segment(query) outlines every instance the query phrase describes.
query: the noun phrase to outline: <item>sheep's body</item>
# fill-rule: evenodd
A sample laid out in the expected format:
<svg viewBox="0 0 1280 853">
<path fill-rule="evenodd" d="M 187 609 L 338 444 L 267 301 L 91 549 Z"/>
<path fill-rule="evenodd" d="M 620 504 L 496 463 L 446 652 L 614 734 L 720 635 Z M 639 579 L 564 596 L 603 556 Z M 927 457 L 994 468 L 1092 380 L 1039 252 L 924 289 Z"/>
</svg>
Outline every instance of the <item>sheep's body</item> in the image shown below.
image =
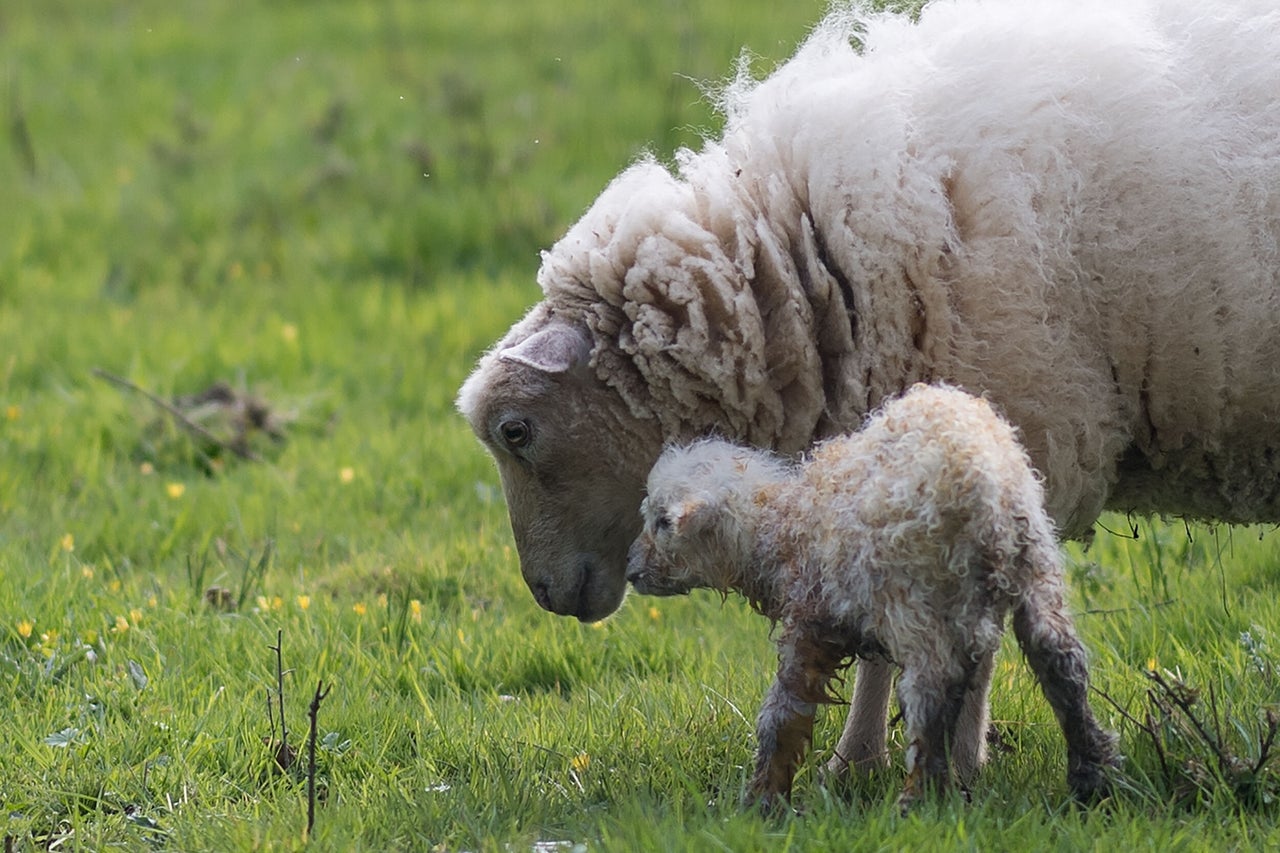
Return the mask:
<svg viewBox="0 0 1280 853">
<path fill-rule="evenodd" d="M 937 0 L 913 23 L 903 18 L 834 12 L 788 62 L 758 84 L 742 79 L 726 91 L 724 138 L 678 156 L 676 175 L 647 159 L 624 171 L 544 258 L 539 278 L 545 297 L 482 360 L 459 394 L 459 406 L 498 462 L 524 576 L 542 607 L 585 620 L 603 618 L 623 600 L 626 549 L 636 532 L 645 475 L 665 444 L 709 433 L 789 453 L 856 427 L 865 413 L 916 381 L 943 380 L 989 397 L 1017 427 L 1046 484 L 1048 510 L 1065 536 L 1087 535 L 1101 508 L 1172 513 L 1233 522 L 1280 521 L 1280 76 L 1280 13 L 1271 2 L 1144 0 Z M 887 674 L 861 670 L 843 755 L 874 762 L 883 752 Z M 861 53 L 849 41 L 864 23 Z"/>
<path fill-rule="evenodd" d="M 779 671 L 758 720 L 759 755 L 751 793 L 766 800 L 789 793 L 793 774 L 811 733 L 815 704 L 826 699 L 829 680 L 849 657 L 885 654 L 904 670 L 898 687 L 908 742 L 906 801 L 922 788 L 947 784 L 949 748 L 972 748 L 955 737 L 963 708 L 981 714 L 1006 614 L 1013 610 L 1015 632 L 1063 727 L 1068 746 L 1069 781 L 1075 794 L 1088 799 L 1103 792 L 1105 767 L 1114 760 L 1113 739 L 1098 727 L 1089 708 L 1084 653 L 1064 607 L 1060 555 L 1038 481 L 1012 430 L 984 402 L 957 390 L 919 385 L 872 417 L 861 432 L 821 443 L 800 467 L 767 454 L 715 440 L 666 451 L 649 476 L 644 530 L 631 549 L 628 574 L 638 591 L 663 594 L 703 587 L 741 592 L 763 613 L 781 622 Z M 962 776 L 974 771 L 981 755 L 955 755 Z"/>
</svg>

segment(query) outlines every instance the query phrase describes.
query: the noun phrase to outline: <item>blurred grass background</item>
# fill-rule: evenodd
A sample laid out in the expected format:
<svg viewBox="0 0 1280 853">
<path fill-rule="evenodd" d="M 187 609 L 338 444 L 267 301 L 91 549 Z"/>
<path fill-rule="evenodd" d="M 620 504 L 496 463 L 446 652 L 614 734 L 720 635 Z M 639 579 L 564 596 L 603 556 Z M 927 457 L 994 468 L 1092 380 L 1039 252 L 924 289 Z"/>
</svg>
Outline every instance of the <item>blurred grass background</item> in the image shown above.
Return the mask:
<svg viewBox="0 0 1280 853">
<path fill-rule="evenodd" d="M 0 572 L 0 832 L 8 849 L 290 849 L 303 847 L 304 786 L 272 761 L 267 703 L 277 684 L 272 646 L 282 630 L 288 724 L 296 745 L 316 681 L 334 685 L 320 715 L 322 801 L 313 842 L 323 849 L 523 849 L 544 841 L 599 849 L 1264 848 L 1276 835 L 1270 776 L 1260 775 L 1258 802 L 1243 800 L 1210 754 L 1158 715 L 1151 735 L 1099 698 L 1098 711 L 1124 734 L 1130 786 L 1109 813 L 1090 815 L 1067 806 L 1058 732 L 1014 649 L 1001 660 L 993 708 L 1013 751 L 999 755 L 968 806 L 955 797 L 902 819 L 893 806 L 900 770 L 833 793 L 801 774 L 805 816 L 770 822 L 736 808 L 752 747 L 752 719 L 773 665 L 766 625 L 734 601 L 634 599 L 603 626 L 587 627 L 540 612 L 520 580 L 495 471 L 452 407 L 453 394 L 477 356 L 537 299 L 537 257 L 626 163 L 645 150 L 663 158 L 717 130 L 701 87 L 727 78 L 744 46 L 758 74 L 787 56 L 824 9 L 823 2 L 492 2 L 487 4 L 288 2 L 9 2 L 0 8 Z M 1072 580 L 1099 687 L 1137 721 L 1150 709 L 1146 668 L 1171 669 L 1214 700 L 1226 741 L 1243 755 L 1262 751 L 1266 709 L 1276 704 L 1277 552 L 1270 532 L 1141 523 L 1134 541 L 1124 518 L 1111 518 L 1089 552 L 1072 545 Z M 99 368 L 171 401 L 226 383 L 240 399 L 257 398 L 284 427 L 284 441 L 252 435 L 253 463 L 194 438 L 145 396 L 102 380 Z M 827 711 L 816 755 L 835 742 L 842 709 Z"/>
</svg>

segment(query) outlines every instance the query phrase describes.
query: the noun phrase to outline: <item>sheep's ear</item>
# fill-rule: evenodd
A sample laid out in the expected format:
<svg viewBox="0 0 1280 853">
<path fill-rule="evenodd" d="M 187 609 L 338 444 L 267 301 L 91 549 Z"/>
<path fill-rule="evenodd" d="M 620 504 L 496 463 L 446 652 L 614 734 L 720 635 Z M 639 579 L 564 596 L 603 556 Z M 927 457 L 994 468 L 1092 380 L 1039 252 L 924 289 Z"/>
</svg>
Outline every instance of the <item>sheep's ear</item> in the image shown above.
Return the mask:
<svg viewBox="0 0 1280 853">
<path fill-rule="evenodd" d="M 549 325 L 522 341 L 498 353 L 499 359 L 525 365 L 540 371 L 553 374 L 564 373 L 579 365 L 586 363 L 590 355 L 591 343 L 586 333 L 578 326 L 557 322 Z"/>
</svg>

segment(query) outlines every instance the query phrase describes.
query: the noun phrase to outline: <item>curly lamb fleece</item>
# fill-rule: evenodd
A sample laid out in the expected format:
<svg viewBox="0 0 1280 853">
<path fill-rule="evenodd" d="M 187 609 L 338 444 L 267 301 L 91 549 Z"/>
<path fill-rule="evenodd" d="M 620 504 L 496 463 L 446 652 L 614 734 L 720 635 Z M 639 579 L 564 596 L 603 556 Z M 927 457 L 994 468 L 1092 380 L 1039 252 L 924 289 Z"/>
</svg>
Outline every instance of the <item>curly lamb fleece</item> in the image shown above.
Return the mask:
<svg viewBox="0 0 1280 853">
<path fill-rule="evenodd" d="M 1014 631 L 1062 726 L 1068 749 L 1068 780 L 1078 798 L 1093 799 L 1107 791 L 1105 768 L 1117 761 L 1113 737 L 1099 728 L 1087 703 L 1088 681 L 1084 652 L 1064 603 L 1061 559 L 1039 482 L 1013 431 L 985 402 L 952 388 L 918 385 L 871 417 L 862 431 L 819 444 L 801 465 L 715 439 L 667 449 L 651 472 L 644 507 L 645 527 L 629 554 L 628 577 L 641 593 L 681 594 L 698 587 L 743 593 L 759 611 L 780 623 L 778 674 L 760 712 L 757 728 L 759 751 L 750 795 L 767 803 L 789 795 L 793 776 L 811 737 L 816 703 L 828 701 L 830 680 L 850 657 L 884 655 L 902 667 L 899 692 L 907 739 L 905 803 L 949 782 L 949 751 L 970 746 L 955 734 L 965 705 L 983 710 L 1006 614 L 1012 609 Z M 963 775 L 975 769 L 982 756 L 957 756 Z"/>
</svg>

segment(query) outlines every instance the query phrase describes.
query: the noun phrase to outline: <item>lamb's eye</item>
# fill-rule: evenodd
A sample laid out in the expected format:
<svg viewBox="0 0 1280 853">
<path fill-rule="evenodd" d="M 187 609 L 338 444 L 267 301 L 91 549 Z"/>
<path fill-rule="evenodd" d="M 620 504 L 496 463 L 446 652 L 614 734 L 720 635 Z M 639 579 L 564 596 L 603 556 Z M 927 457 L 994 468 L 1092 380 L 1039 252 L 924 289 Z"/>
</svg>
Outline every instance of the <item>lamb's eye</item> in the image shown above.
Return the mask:
<svg viewBox="0 0 1280 853">
<path fill-rule="evenodd" d="M 656 532 L 665 532 L 670 530 L 671 526 L 670 518 L 664 513 L 658 516 L 655 520 L 654 525 Z"/>
<path fill-rule="evenodd" d="M 508 420 L 500 424 L 499 429 L 501 436 L 508 446 L 512 448 L 521 448 L 527 445 L 531 439 L 532 431 L 528 421 L 522 420 Z"/>
</svg>

